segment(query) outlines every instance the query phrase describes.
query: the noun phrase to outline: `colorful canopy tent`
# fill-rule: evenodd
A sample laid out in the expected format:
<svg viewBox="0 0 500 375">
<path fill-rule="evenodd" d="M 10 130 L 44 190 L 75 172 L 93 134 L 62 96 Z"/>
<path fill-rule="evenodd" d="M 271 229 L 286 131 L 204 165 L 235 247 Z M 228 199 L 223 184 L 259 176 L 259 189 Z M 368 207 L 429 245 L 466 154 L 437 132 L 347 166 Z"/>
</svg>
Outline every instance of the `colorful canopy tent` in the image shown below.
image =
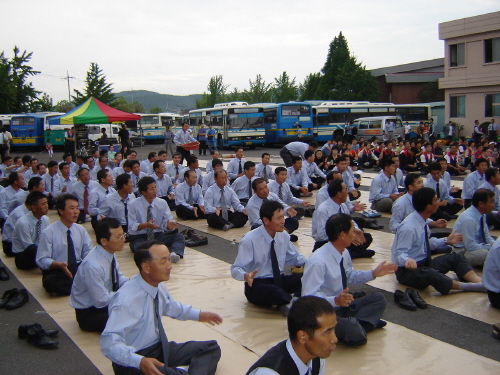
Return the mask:
<svg viewBox="0 0 500 375">
<path fill-rule="evenodd" d="M 65 114 L 51 119 L 49 121 L 50 125 L 91 124 L 102 124 L 132 120 L 140 120 L 140 116 L 117 110 L 92 97 L 79 106 Z"/>
</svg>

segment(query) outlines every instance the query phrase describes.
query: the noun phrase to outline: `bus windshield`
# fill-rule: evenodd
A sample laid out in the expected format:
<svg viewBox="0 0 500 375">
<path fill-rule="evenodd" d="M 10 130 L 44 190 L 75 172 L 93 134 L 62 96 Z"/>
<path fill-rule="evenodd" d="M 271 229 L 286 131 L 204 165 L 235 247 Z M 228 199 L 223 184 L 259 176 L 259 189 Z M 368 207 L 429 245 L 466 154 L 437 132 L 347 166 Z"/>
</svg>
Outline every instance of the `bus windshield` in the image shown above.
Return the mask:
<svg viewBox="0 0 500 375">
<path fill-rule="evenodd" d="M 235 129 L 243 129 L 248 128 L 246 129 L 252 128 L 254 129 L 263 127 L 263 113 L 253 113 L 249 114 L 229 114 L 227 122 L 230 128 Z"/>
<path fill-rule="evenodd" d="M 283 105 L 281 108 L 281 115 L 284 116 L 294 116 L 309 115 L 310 113 L 310 107 L 306 105 Z"/>
<path fill-rule="evenodd" d="M 140 121 L 142 126 L 147 125 L 159 125 L 159 116 L 143 116 Z"/>
</svg>

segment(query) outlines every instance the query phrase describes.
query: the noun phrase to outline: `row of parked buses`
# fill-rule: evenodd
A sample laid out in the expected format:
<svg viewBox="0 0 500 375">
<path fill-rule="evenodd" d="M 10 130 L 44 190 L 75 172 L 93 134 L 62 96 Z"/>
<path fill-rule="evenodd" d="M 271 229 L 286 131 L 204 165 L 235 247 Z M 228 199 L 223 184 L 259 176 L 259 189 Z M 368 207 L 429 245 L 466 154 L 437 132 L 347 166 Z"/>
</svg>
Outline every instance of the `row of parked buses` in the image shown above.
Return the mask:
<svg viewBox="0 0 500 375">
<path fill-rule="evenodd" d="M 142 120 L 125 122 L 132 136 L 146 142 L 164 141 L 163 133 L 168 125 L 175 133 L 186 120 L 196 137 L 200 124 L 211 125 L 218 131 L 218 144 L 220 148 L 238 146 L 247 146 L 252 148 L 269 144 L 286 143 L 300 139 L 306 142 L 313 140 L 323 142 L 342 135 L 347 124 L 363 117 L 389 117 L 395 119 L 396 127 L 402 127 L 405 122 L 414 127 L 422 121 L 428 121 L 431 117 L 431 109 L 429 105 L 359 102 L 328 101 L 330 102 L 306 102 L 268 103 L 250 104 L 242 102 L 221 103 L 209 108 L 191 110 L 186 117 L 175 113 L 139 114 Z M 55 112 L 42 112 L 11 115 L 0 115 L 0 119 L 13 135 L 12 147 L 41 146 L 48 142 L 55 146 L 64 145 L 64 131 L 69 129 L 69 125 L 49 125 L 49 119 L 64 114 Z M 88 125 L 88 137 L 93 140 L 99 138 L 103 127 L 107 129 L 108 137 L 118 138 L 119 124 L 103 124 L 101 125 Z M 364 135 L 382 135 L 383 128 L 376 125 L 364 124 L 357 130 L 363 130 Z"/>
</svg>

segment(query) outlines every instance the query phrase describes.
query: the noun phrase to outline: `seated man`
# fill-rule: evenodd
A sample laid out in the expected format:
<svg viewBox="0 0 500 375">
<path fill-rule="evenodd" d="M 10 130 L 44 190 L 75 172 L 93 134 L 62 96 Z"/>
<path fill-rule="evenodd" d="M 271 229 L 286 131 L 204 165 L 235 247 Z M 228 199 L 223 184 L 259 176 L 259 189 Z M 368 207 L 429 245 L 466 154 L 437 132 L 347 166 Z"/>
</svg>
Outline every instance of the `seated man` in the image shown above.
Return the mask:
<svg viewBox="0 0 500 375">
<path fill-rule="evenodd" d="M 207 215 L 207 224 L 211 227 L 226 231 L 234 227 L 237 228 L 244 226 L 248 219 L 246 211 L 244 207 L 240 202 L 236 194 L 231 188 L 227 186 L 227 172 L 221 169 L 215 172 L 215 183 L 207 191 L 204 198 L 205 204 L 205 211 Z M 234 212 L 229 209 L 233 206 Z"/>
<path fill-rule="evenodd" d="M 467 209 L 469 208 L 472 202 L 472 198 L 476 190 L 485 182 L 485 178 L 484 174 L 488 166 L 486 159 L 482 158 L 477 158 L 474 163 L 476 170 L 465 177 L 463 184 L 462 199 L 464 199 L 464 208 Z"/>
<path fill-rule="evenodd" d="M 118 190 L 108 195 L 108 198 L 106 199 L 101 207 L 100 212 L 102 216 L 117 219 L 120 223 L 124 232 L 128 233 L 128 205 L 136 198 L 133 192 L 133 185 L 131 177 L 128 173 L 124 173 L 116 177 L 116 185 Z"/>
<path fill-rule="evenodd" d="M 371 167 L 377 168 L 379 164 L 379 160 L 377 156 L 373 153 L 372 146 L 369 142 L 365 142 L 365 146 L 358 153 L 358 161 L 359 169 L 360 169 L 373 168 Z"/>
<path fill-rule="evenodd" d="M 69 304 L 75 309 L 76 319 L 81 329 L 85 331 L 103 332 L 108 318 L 108 304 L 110 299 L 129 279 L 122 274 L 116 258 L 115 253 L 123 250 L 126 236 L 118 220 L 111 218 L 104 218 L 95 225 L 96 245 L 82 262 L 74 279 Z"/>
<path fill-rule="evenodd" d="M 187 169 L 184 173 L 184 182 L 177 185 L 175 192 L 176 213 L 177 217 L 186 220 L 191 220 L 204 219 L 206 218 L 204 202 L 201 187 L 197 182 L 197 175 L 193 170 Z"/>
<path fill-rule="evenodd" d="M 335 335 L 335 328 L 337 321 L 334 308 L 323 298 L 312 296 L 306 296 L 298 299 L 293 305 L 288 316 L 288 326 L 289 338 L 270 349 L 248 370 L 247 375 L 257 375 L 276 374 L 280 375 L 301 374 L 309 374 L 316 375 L 325 373 L 325 359 L 329 357 L 336 346 L 337 339 Z"/>
<path fill-rule="evenodd" d="M 397 265 L 396 278 L 401 284 L 418 289 L 424 289 L 431 285 L 440 293 L 444 295 L 448 294 L 452 288 L 467 291 L 485 291 L 479 276 L 473 271 L 472 267 L 464 256 L 456 252 L 431 258 L 431 250 L 447 244 L 456 244 L 462 240 L 462 235 L 454 231 L 446 238 L 440 239 L 429 237 L 429 230 L 426 224 L 427 219 L 436 211 L 439 203 L 434 190 L 424 187 L 413 193 L 413 204 L 415 211 L 406 218 L 398 229 L 392 247 L 392 260 Z M 450 271 L 454 271 L 460 279 L 465 279 L 468 283 L 457 281 L 445 276 Z"/>
<path fill-rule="evenodd" d="M 261 178 L 257 178 L 252 183 L 252 188 L 255 193 L 249 201 L 246 207 L 251 227 L 252 230 L 262 225 L 262 221 L 260 218 L 260 208 L 265 200 L 276 201 L 282 204 L 285 214 L 289 216 L 285 220 L 285 231 L 290 234 L 290 240 L 295 243 L 298 239 L 297 236 L 292 234 L 298 227 L 299 223 L 296 217 L 297 212 L 291 207 L 282 202 L 276 194 L 270 193 L 266 182 Z"/>
<path fill-rule="evenodd" d="M 497 239 L 489 251 L 486 260 L 484 264 L 482 281 L 484 286 L 487 290 L 489 300 L 491 305 L 496 308 L 500 308 L 500 239 Z"/>
<path fill-rule="evenodd" d="M 76 179 L 76 177 L 77 173 L 80 168 L 88 168 L 88 167 L 84 162 L 84 156 L 80 155 L 77 155 L 76 158 L 76 162 L 71 165 L 70 168 L 71 168 L 70 175 Z"/>
<path fill-rule="evenodd" d="M 45 186 L 42 178 L 38 176 L 34 176 L 29 180 L 27 188 L 28 190 L 19 189 L 17 193 L 14 196 L 9 203 L 8 211 L 10 215 L 14 209 L 24 204 L 29 193 L 34 191 L 45 192 Z"/>
<path fill-rule="evenodd" d="M 314 161 L 314 151 L 310 150 L 307 150 L 304 155 L 303 168 L 304 168 L 309 179 L 312 183 L 314 189 L 319 189 L 326 179 L 326 175 L 319 169 L 317 165 Z"/>
<path fill-rule="evenodd" d="M 274 175 L 272 171 L 272 169 L 269 165 L 270 159 L 270 154 L 266 152 L 262 154 L 262 162 L 256 165 L 255 177 L 256 176 L 262 178 L 267 182 L 265 183 L 269 183 L 269 180 L 274 180 Z"/>
<path fill-rule="evenodd" d="M 390 212 L 394 202 L 404 194 L 398 191 L 398 184 L 395 178 L 395 165 L 393 159 L 384 159 L 382 163 L 383 165 L 383 171 L 374 178 L 371 183 L 369 193 L 369 200 L 372 209 L 383 212 Z"/>
<path fill-rule="evenodd" d="M 432 188 L 435 192 L 440 202 L 438 209 L 435 214 L 431 215 L 431 220 L 437 220 L 441 219 L 450 220 L 457 217 L 452 217 L 455 215 L 463 208 L 464 201 L 459 198 L 454 198 L 450 196 L 448 188 L 445 181 L 441 178 L 442 174 L 442 169 L 440 163 L 436 162 L 432 162 L 427 169 L 430 171 L 431 178 L 427 179 L 424 185 L 426 187 Z"/>
<path fill-rule="evenodd" d="M 402 171 L 403 170 L 406 172 L 413 172 L 418 170 L 417 160 L 416 155 L 419 151 L 417 148 L 413 147 L 412 148 L 403 150 L 399 155 L 400 163 Z"/>
<path fill-rule="evenodd" d="M 394 273 L 395 265 L 384 261 L 371 271 L 355 271 L 348 251 L 344 251 L 353 241 L 355 228 L 350 216 L 342 213 L 336 213 L 326 221 L 326 231 L 329 242 L 317 250 L 310 256 L 305 264 L 302 287 L 302 296 L 312 295 L 326 299 L 335 309 L 337 313 L 337 324 L 335 331 L 339 341 L 349 346 L 363 345 L 367 342 L 366 333 L 385 326 L 386 322 L 381 319 L 386 307 L 385 297 L 380 293 L 373 293 L 361 298 L 354 300 L 353 295 L 348 293 L 348 284 L 361 284 L 390 273 Z"/>
<path fill-rule="evenodd" d="M 102 169 L 97 172 L 97 178 L 99 185 L 92 190 L 89 196 L 89 214 L 91 217 L 91 223 L 94 230 L 97 222 L 103 216 L 100 210 L 103 204 L 109 196 L 110 193 L 114 193 L 115 189 L 111 187 L 113 183 L 113 179 L 111 173 L 108 169 Z"/>
<path fill-rule="evenodd" d="M 428 174 L 430 170 L 429 171 L 430 166 L 435 160 L 434 156 L 432 152 L 432 146 L 429 142 L 425 147 L 425 152 L 424 152 L 420 155 L 419 166 L 420 172 L 423 174 Z"/>
<path fill-rule="evenodd" d="M 162 321 L 162 316 L 168 316 L 180 320 L 194 320 L 214 325 L 222 323 L 222 318 L 215 313 L 201 311 L 180 303 L 172 298 L 164 282 L 170 279 L 172 265 L 168 248 L 160 241 L 148 241 L 136 249 L 134 260 L 140 272 L 121 287 L 109 300 L 109 318 L 100 339 L 102 354 L 112 361 L 115 374 L 137 375 L 142 374 L 187 374 L 176 367 L 189 365 L 189 373 L 204 375 L 214 375 L 221 355 L 220 348 L 216 341 L 191 341 L 179 344 L 168 340 Z"/>
<path fill-rule="evenodd" d="M 101 170 L 107 169 L 111 171 L 111 169 L 108 165 L 108 157 L 106 156 L 99 156 L 98 159 L 98 163 L 99 165 L 93 168 L 90 172 L 91 180 L 94 181 L 98 182 L 97 173 Z M 102 150 L 100 151 L 104 151 L 106 150 Z"/>
<path fill-rule="evenodd" d="M 183 167 L 181 163 L 182 157 L 181 153 L 177 152 L 175 152 L 172 156 L 172 163 L 167 165 L 166 167 L 167 173 L 169 176 L 173 184 L 175 185 L 177 184 L 177 180 L 180 176 L 180 172 L 182 171 Z"/>
<path fill-rule="evenodd" d="M 58 169 L 59 167 L 60 177 L 59 175 L 54 184 L 53 195 L 56 199 L 59 194 L 67 192 L 70 186 L 76 182 L 76 178 L 71 176 L 70 171 L 70 165 L 64 162 L 59 164 Z"/>
<path fill-rule="evenodd" d="M 9 205 L 9 202 L 13 199 L 15 195 L 20 189 L 25 187 L 25 178 L 23 174 L 19 172 L 10 172 L 8 180 L 9 186 L 4 189 L 0 190 L 0 228 L 2 228 L 9 215 L 8 209 Z"/>
<path fill-rule="evenodd" d="M 284 232 L 285 215 L 283 209 L 283 205 L 277 201 L 264 201 L 259 212 L 263 225 L 249 232 L 241 239 L 238 249 L 238 254 L 231 268 L 231 275 L 236 280 L 245 281 L 245 295 L 248 301 L 258 306 L 268 307 L 277 306 L 281 313 L 286 317 L 293 302 L 293 295 L 300 296 L 301 282 L 301 274 L 284 275 L 284 265 L 302 267 L 307 258 L 300 254 L 290 240 L 290 236 Z"/>
<path fill-rule="evenodd" d="M 290 186 L 287 182 L 288 177 L 288 173 L 286 168 L 282 167 L 277 167 L 275 170 L 275 179 L 268 184 L 269 190 L 273 193 L 277 195 L 280 200 L 289 205 L 301 205 L 305 207 L 309 207 L 310 203 L 306 201 L 294 196 L 291 191 Z M 303 217 L 304 213 L 299 213 L 299 209 L 296 209 L 299 215 Z M 304 209 L 300 207 L 300 211 L 304 211 Z"/>
<path fill-rule="evenodd" d="M 464 175 L 466 174 L 465 169 L 465 167 L 461 166 L 460 165 L 458 161 L 459 157 L 458 149 L 458 145 L 456 143 L 452 143 L 450 146 L 449 150 L 444 157 L 447 163 L 447 171 L 451 174 L 455 176 L 458 175 Z"/>
<path fill-rule="evenodd" d="M 221 160 L 219 159 L 215 159 L 211 160 L 212 170 L 212 171 L 206 174 L 203 179 L 202 190 L 203 195 L 205 194 L 209 187 L 213 185 L 215 182 L 214 174 L 217 170 L 222 169 L 223 169 L 223 164 Z"/>
<path fill-rule="evenodd" d="M 314 212 L 312 223 L 312 236 L 316 241 L 314 245 L 313 252 L 324 245 L 328 242 L 328 238 L 325 227 L 328 220 L 331 216 L 337 213 L 341 213 L 350 214 L 350 210 L 345 204 L 348 198 L 347 188 L 344 182 L 340 179 L 336 179 L 331 182 L 328 187 L 329 199 L 321 204 Z M 352 243 L 347 248 L 352 259 L 357 258 L 371 258 L 376 252 L 367 248 L 371 245 L 373 239 L 370 233 L 365 233 L 359 228 L 357 223 L 354 221 L 355 229 L 355 236 Z"/>
<path fill-rule="evenodd" d="M 500 191 L 497 187 L 500 183 L 500 173 L 497 168 L 488 168 L 485 172 L 485 178 L 486 182 L 479 187 L 479 189 L 486 189 L 491 190 L 494 194 L 494 199 L 495 205 L 492 213 L 486 214 L 486 218 L 488 226 L 492 226 L 496 229 L 500 229 Z"/>
<path fill-rule="evenodd" d="M 494 241 L 490 235 L 486 221 L 486 215 L 492 212 L 494 205 L 494 194 L 491 190 L 485 189 L 478 189 L 474 194 L 472 198 L 472 205 L 460 215 L 456 221 L 453 229 L 458 233 L 463 235 L 463 243 L 455 245 L 455 250 L 463 255 L 469 261 L 472 266 L 477 266 L 482 267 L 486 259 L 488 253 Z"/>
<path fill-rule="evenodd" d="M 333 169 L 341 173 L 342 179 L 346 185 L 349 193 L 349 200 L 355 200 L 359 198 L 361 194 L 355 187 L 354 180 L 351 174 L 348 169 L 349 163 L 349 159 L 346 155 L 341 155 L 336 159 L 337 166 Z"/>
<path fill-rule="evenodd" d="M 26 205 L 31 211 L 19 219 L 14 226 L 14 231 L 12 237 L 12 250 L 15 255 L 15 263 L 17 268 L 27 270 L 36 268 L 36 257 L 37 251 L 42 231 L 51 224 L 47 216 L 48 210 L 48 204 L 46 196 L 42 193 L 38 191 L 34 191 L 29 194 L 26 200 Z"/>
<path fill-rule="evenodd" d="M 184 172 L 188 170 L 192 170 L 196 174 L 197 178 L 197 183 L 201 186 L 203 182 L 203 178 L 201 170 L 199 168 L 199 161 L 197 157 L 193 155 L 191 155 L 187 160 L 187 167 L 186 167 L 182 169 L 178 178 L 175 182 L 176 183 L 180 183 L 184 182 Z"/>
<path fill-rule="evenodd" d="M 306 173 L 305 169 L 302 168 L 302 158 L 299 156 L 292 156 L 292 166 L 287 169 L 287 182 L 293 195 L 297 198 L 301 196 L 307 197 L 312 196 L 313 185 Z"/>
<path fill-rule="evenodd" d="M 251 197 L 253 193 L 252 186 L 252 182 L 255 178 L 255 163 L 251 161 L 246 161 L 244 164 L 244 171 L 243 175 L 237 178 L 232 182 L 231 187 L 234 191 L 243 206 L 246 206 L 247 202 Z"/>
<path fill-rule="evenodd" d="M 92 247 L 92 242 L 85 228 L 77 223 L 79 212 L 79 208 L 78 198 L 74 195 L 65 193 L 58 196 L 56 203 L 56 208 L 61 219 L 51 224 L 42 232 L 39 243 L 36 258 L 36 263 L 43 270 L 42 282 L 43 286 L 48 293 L 54 293 L 62 295 L 70 295 L 71 287 L 79 265 L 86 256 Z"/>
<path fill-rule="evenodd" d="M 174 231 L 179 227 L 173 219 L 170 209 L 165 201 L 156 197 L 156 183 L 152 177 L 147 176 L 139 179 L 138 189 L 141 194 L 141 196 L 131 202 L 128 208 L 128 217 L 130 240 L 130 247 L 133 253 L 141 243 L 155 239 L 160 241 L 169 247 L 171 253 L 170 258 L 175 264 L 184 256 L 185 244 L 184 236 Z"/>
<path fill-rule="evenodd" d="M 206 173 L 207 174 L 213 171 L 213 168 L 212 161 L 216 159 L 219 159 L 220 155 L 219 151 L 218 150 L 214 150 L 210 152 L 210 154 L 212 159 L 209 159 L 207 162 L 205 171 Z"/>
<path fill-rule="evenodd" d="M 15 255 L 12 250 L 12 238 L 15 226 L 18 220 L 29 212 L 29 209 L 25 201 L 25 203 L 18 207 L 13 210 L 9 215 L 2 230 L 2 242 L 3 250 L 6 255 L 10 257 L 14 257 Z"/>
<path fill-rule="evenodd" d="M 134 193 L 136 197 L 140 197 L 139 184 L 140 179 L 147 176 L 147 174 L 146 174 L 140 170 L 140 164 L 138 160 L 130 160 L 128 164 L 130 165 L 132 181 L 134 185 Z"/>
<path fill-rule="evenodd" d="M 140 162 L 140 170 L 146 174 L 149 175 L 153 173 L 152 170 L 152 166 L 154 162 L 158 159 L 158 154 L 155 152 L 149 152 L 148 157 L 148 158 Z"/>
<path fill-rule="evenodd" d="M 229 163 L 227 167 L 227 175 L 230 182 L 231 183 L 239 177 L 243 176 L 244 172 L 244 164 L 246 161 L 244 158 L 244 153 L 242 148 L 237 148 L 235 151 L 235 158 L 232 158 Z"/>
<path fill-rule="evenodd" d="M 82 224 L 86 222 L 87 216 L 91 213 L 89 212 L 90 198 L 90 194 L 92 190 L 100 185 L 95 181 L 91 181 L 90 176 L 89 170 L 85 168 L 81 168 L 77 173 L 78 181 L 71 185 L 68 189 L 68 193 L 73 195 L 77 197 L 79 205 L 80 213 L 78 217 L 78 223 Z"/>
<path fill-rule="evenodd" d="M 174 187 L 170 178 L 166 172 L 166 168 L 164 160 L 157 160 L 153 162 L 152 167 L 154 171 L 151 175 L 155 181 L 157 190 L 157 197 L 158 197 L 166 201 L 171 211 L 172 210 L 176 210 L 176 205 Z"/>
<path fill-rule="evenodd" d="M 328 189 L 329 185 L 333 180 L 338 179 L 343 180 L 342 177 L 341 173 L 338 171 L 332 171 L 327 174 L 326 180 L 326 184 L 317 191 L 315 198 L 316 198 L 315 207 L 319 207 L 322 203 L 330 198 L 328 193 Z"/>
</svg>

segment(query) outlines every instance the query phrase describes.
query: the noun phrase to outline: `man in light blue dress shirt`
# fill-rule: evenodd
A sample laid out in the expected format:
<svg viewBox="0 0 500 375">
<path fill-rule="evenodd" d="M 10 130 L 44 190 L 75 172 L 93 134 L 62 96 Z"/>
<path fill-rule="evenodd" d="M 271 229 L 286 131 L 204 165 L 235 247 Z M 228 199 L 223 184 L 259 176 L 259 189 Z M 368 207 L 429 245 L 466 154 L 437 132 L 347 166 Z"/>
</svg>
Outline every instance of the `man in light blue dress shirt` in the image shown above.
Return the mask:
<svg viewBox="0 0 500 375">
<path fill-rule="evenodd" d="M 455 231 L 446 238 L 437 239 L 429 236 L 430 231 L 426 223 L 427 219 L 435 212 L 439 204 L 436 194 L 433 189 L 424 187 L 413 193 L 413 204 L 415 211 L 406 218 L 398 229 L 392 247 L 392 260 L 398 267 L 396 278 L 401 284 L 418 289 L 424 289 L 431 285 L 441 294 L 446 295 L 453 289 L 473 292 L 478 291 L 485 291 L 480 279 L 464 256 L 456 252 L 431 258 L 431 251 L 437 247 L 449 244 L 454 245 L 462 241 L 463 236 Z M 454 271 L 460 279 L 465 279 L 467 283 L 457 281 L 445 276 L 450 271 Z"/>
<path fill-rule="evenodd" d="M 237 148 L 235 151 L 235 158 L 232 158 L 229 163 L 227 167 L 227 172 L 228 178 L 231 184 L 236 178 L 237 178 L 244 175 L 244 165 L 246 161 L 244 158 L 244 153 L 242 148 Z"/>
<path fill-rule="evenodd" d="M 463 208 L 464 203 L 463 199 L 451 197 L 449 193 L 449 189 L 446 183 L 442 178 L 442 169 L 440 163 L 434 162 L 429 165 L 430 177 L 426 179 L 424 186 L 431 188 L 435 191 L 440 202 L 438 210 L 431 217 L 431 219 L 436 220 L 442 219 L 449 220 L 457 217 L 452 217 L 455 215 Z"/>
<path fill-rule="evenodd" d="M 113 193 L 109 194 L 108 198 L 104 202 L 100 209 L 102 216 L 117 219 L 120 223 L 124 232 L 128 233 L 128 207 L 131 202 L 136 199 L 135 195 L 133 193 L 133 185 L 131 177 L 128 173 L 124 173 L 117 176 L 116 181 L 117 191 Z"/>
<path fill-rule="evenodd" d="M 308 144 L 303 142 L 298 141 L 296 142 L 291 142 L 285 145 L 280 151 L 280 155 L 283 160 L 286 167 L 288 168 L 292 166 L 293 162 L 292 157 L 295 156 L 300 156 L 302 160 L 304 157 L 304 153 L 308 150 L 312 150 L 314 153 L 318 147 L 318 143 L 316 141 L 312 141 Z"/>
<path fill-rule="evenodd" d="M 484 286 L 488 292 L 488 297 L 490 302 L 492 306 L 496 308 L 500 308 L 500 236 L 494 243 L 488 253 L 487 259 L 484 264 L 482 281 Z"/>
<path fill-rule="evenodd" d="M 215 181 L 214 175 L 217 170 L 223 169 L 223 164 L 221 160 L 219 159 L 214 159 L 210 161 L 210 162 L 212 166 L 212 170 L 206 174 L 203 178 L 202 191 L 203 195 L 205 194 L 209 187 L 213 185 Z"/>
<path fill-rule="evenodd" d="M 301 274 L 284 275 L 284 265 L 302 267 L 307 258 L 300 254 L 290 240 L 290 236 L 285 231 L 285 216 L 282 203 L 271 200 L 263 202 L 258 213 L 263 225 L 247 233 L 239 243 L 238 254 L 231 268 L 231 275 L 236 280 L 245 281 L 245 295 L 248 301 L 258 306 L 268 307 L 275 306 L 286 316 L 293 302 L 292 298 L 294 294 L 300 295 L 301 283 Z"/>
<path fill-rule="evenodd" d="M 336 335 L 340 341 L 349 346 L 363 345 L 367 342 L 366 333 L 385 326 L 386 322 L 381 319 L 386 307 L 385 297 L 379 292 L 370 294 L 364 297 L 354 300 L 353 295 L 348 293 L 348 284 L 361 284 L 396 271 L 396 266 L 392 263 L 384 261 L 371 271 L 354 271 L 349 253 L 346 249 L 353 241 L 355 227 L 350 216 L 343 213 L 337 213 L 328 219 L 325 227 L 329 242 L 314 252 L 308 259 L 305 265 L 302 281 L 302 296 L 312 295 L 326 299 L 336 309 L 337 317 Z"/>
<path fill-rule="evenodd" d="M 114 253 L 123 251 L 126 236 L 118 220 L 111 218 L 104 218 L 95 225 L 96 240 L 97 244 L 89 253 L 82 262 L 74 279 L 69 302 L 70 306 L 75 309 L 77 322 L 82 330 L 100 332 L 104 330 L 108 317 L 108 304 L 110 299 L 120 287 L 124 285 L 129 279 L 122 274 Z"/>
<path fill-rule="evenodd" d="M 52 193 L 55 198 L 62 193 L 66 193 L 71 185 L 77 181 L 75 177 L 71 176 L 70 165 L 64 162 L 59 164 L 59 170 L 60 174 L 56 180 L 54 184 L 54 188 Z"/>
<path fill-rule="evenodd" d="M 199 160 L 196 156 L 192 155 L 188 157 L 187 162 L 187 166 L 182 169 L 180 173 L 179 178 L 175 181 L 173 182 L 177 183 L 181 183 L 184 182 L 184 172 L 188 170 L 192 170 L 196 174 L 197 178 L 197 182 L 201 187 L 202 185 L 203 178 L 201 170 L 199 168 Z"/>
<path fill-rule="evenodd" d="M 175 187 L 177 179 L 178 179 L 183 168 L 182 163 L 181 165 L 182 155 L 177 152 L 172 155 L 172 163 L 167 165 L 166 166 L 167 173 Z"/>
<path fill-rule="evenodd" d="M 162 316 L 168 316 L 174 319 L 199 321 L 214 325 L 222 323 L 222 318 L 217 314 L 198 310 L 189 305 L 182 304 L 172 298 L 164 282 L 170 279 L 172 265 L 168 248 L 160 241 L 148 241 L 140 246 L 134 255 L 134 260 L 139 269 L 139 273 L 123 285 L 109 300 L 109 318 L 100 339 L 100 343 L 102 354 L 112 361 L 115 374 L 126 375 L 151 374 L 186 374 L 187 371 L 176 369 L 180 366 L 189 366 L 189 373 L 204 375 L 214 375 L 221 355 L 220 347 L 215 340 L 205 341 L 191 341 L 184 343 L 169 341 L 162 322 Z"/>
<path fill-rule="evenodd" d="M 244 164 L 244 174 L 232 182 L 231 187 L 235 192 L 242 205 L 245 206 L 253 194 L 252 185 L 252 181 L 255 180 L 255 163 L 251 161 L 246 161 Z"/>
<path fill-rule="evenodd" d="M 303 166 L 307 174 L 313 185 L 313 189 L 319 189 L 326 179 L 326 175 L 319 169 L 317 165 L 314 161 L 314 152 L 311 150 L 307 150 L 304 155 Z"/>
<path fill-rule="evenodd" d="M 486 259 L 488 253 L 494 241 L 490 234 L 486 220 L 486 215 L 492 212 L 495 204 L 494 199 L 494 193 L 488 189 L 478 189 L 474 194 L 472 198 L 472 206 L 463 212 L 456 221 L 454 226 L 454 230 L 463 235 L 463 243 L 455 245 L 457 251 L 462 253 L 472 266 L 478 266 L 482 267 Z"/>
<path fill-rule="evenodd" d="M 140 164 L 138 160 L 130 160 L 129 163 L 131 169 L 131 173 L 132 181 L 134 185 L 134 193 L 136 197 L 140 197 L 139 184 L 140 179 L 144 177 L 149 176 L 148 175 L 141 171 L 140 168 Z"/>
<path fill-rule="evenodd" d="M 166 168 L 165 162 L 162 160 L 157 160 L 152 164 L 153 172 L 150 176 L 155 180 L 157 191 L 157 197 L 162 199 L 166 201 L 171 211 L 176 209 L 176 205 L 174 187 L 172 181 L 167 173 Z"/>
<path fill-rule="evenodd" d="M 479 187 L 479 189 L 486 189 L 491 190 L 494 194 L 494 198 L 495 206 L 492 212 L 486 215 L 487 222 L 488 226 L 492 226 L 496 229 L 500 229 L 500 191 L 497 186 L 500 184 L 500 173 L 497 168 L 488 168 L 485 172 L 485 178 L 486 182 Z"/>
<path fill-rule="evenodd" d="M 472 198 L 474 193 L 485 181 L 484 173 L 488 167 L 488 163 L 486 159 L 482 158 L 478 158 L 474 163 L 476 170 L 465 177 L 463 184 L 462 197 L 464 200 L 464 207 L 465 209 L 469 208 L 472 202 Z"/>
<path fill-rule="evenodd" d="M 298 198 L 301 196 L 307 197 L 312 196 L 313 185 L 307 174 L 306 170 L 302 168 L 302 158 L 298 156 L 292 156 L 292 166 L 287 168 L 287 182 L 293 195 Z"/>
<path fill-rule="evenodd" d="M 369 200 L 372 209 L 383 212 L 390 212 L 394 201 L 401 197 L 404 193 L 400 193 L 398 190 L 398 184 L 394 177 L 396 168 L 394 162 L 390 159 L 385 159 L 382 161 L 383 171 L 372 180 L 369 193 Z"/>
<path fill-rule="evenodd" d="M 152 165 L 158 158 L 158 154 L 155 152 L 151 152 L 148 154 L 148 158 L 140 162 L 140 170 L 148 175 L 152 174 L 151 173 Z"/>
<path fill-rule="evenodd" d="M 219 151 L 215 150 L 214 150 L 210 152 L 211 157 L 212 158 L 207 161 L 206 166 L 205 173 L 207 174 L 213 171 L 212 161 L 216 159 L 219 159 L 220 155 Z"/>
<path fill-rule="evenodd" d="M 188 143 L 197 142 L 195 138 L 193 138 L 191 134 L 188 130 L 190 125 L 186 122 L 184 122 L 181 129 L 175 134 L 174 138 L 174 142 L 176 145 L 176 151 L 181 154 L 181 165 L 185 159 L 187 159 L 190 155 L 190 151 L 186 150 L 181 146 Z"/>
<path fill-rule="evenodd" d="M 114 193 L 115 189 L 111 187 L 113 183 L 113 179 L 111 173 L 108 169 L 98 171 L 97 176 L 99 185 L 93 189 L 90 193 L 89 198 L 89 214 L 91 217 L 91 223 L 94 230 L 97 221 L 104 217 L 100 211 L 100 209 L 103 204 L 109 196 L 110 193 Z"/>
<path fill-rule="evenodd" d="M 9 203 L 20 189 L 25 187 L 25 179 L 23 174 L 18 172 L 12 172 L 9 176 L 9 186 L 4 189 L 0 191 L 0 228 L 2 228 L 9 215 L 8 209 Z"/>
<path fill-rule="evenodd" d="M 268 184 L 269 180 L 274 180 L 274 174 L 271 167 L 269 166 L 270 158 L 270 154 L 266 152 L 262 154 L 261 159 L 261 163 L 257 164 L 256 167 L 255 175 L 259 177 L 264 179 Z"/>
<path fill-rule="evenodd" d="M 88 215 L 90 214 L 89 210 L 90 198 L 90 194 L 92 190 L 100 185 L 95 181 L 91 181 L 90 176 L 89 170 L 85 168 L 81 168 L 77 174 L 79 181 L 76 182 L 69 187 L 67 193 L 74 195 L 78 198 L 80 213 L 78 219 L 78 223 L 85 223 Z"/>
<path fill-rule="evenodd" d="M 268 184 L 269 190 L 274 193 L 285 203 L 289 205 L 301 205 L 305 207 L 309 207 L 310 203 L 306 201 L 294 196 L 290 190 L 290 186 L 287 182 L 288 176 L 288 170 L 284 167 L 277 167 L 274 172 L 275 174 L 275 179 Z"/>
<path fill-rule="evenodd" d="M 204 219 L 206 218 L 204 202 L 201 188 L 197 181 L 197 174 L 192 170 L 187 169 L 184 173 L 184 182 L 177 185 L 175 191 L 176 213 L 177 217 L 186 220 L 191 220 Z"/>
</svg>

